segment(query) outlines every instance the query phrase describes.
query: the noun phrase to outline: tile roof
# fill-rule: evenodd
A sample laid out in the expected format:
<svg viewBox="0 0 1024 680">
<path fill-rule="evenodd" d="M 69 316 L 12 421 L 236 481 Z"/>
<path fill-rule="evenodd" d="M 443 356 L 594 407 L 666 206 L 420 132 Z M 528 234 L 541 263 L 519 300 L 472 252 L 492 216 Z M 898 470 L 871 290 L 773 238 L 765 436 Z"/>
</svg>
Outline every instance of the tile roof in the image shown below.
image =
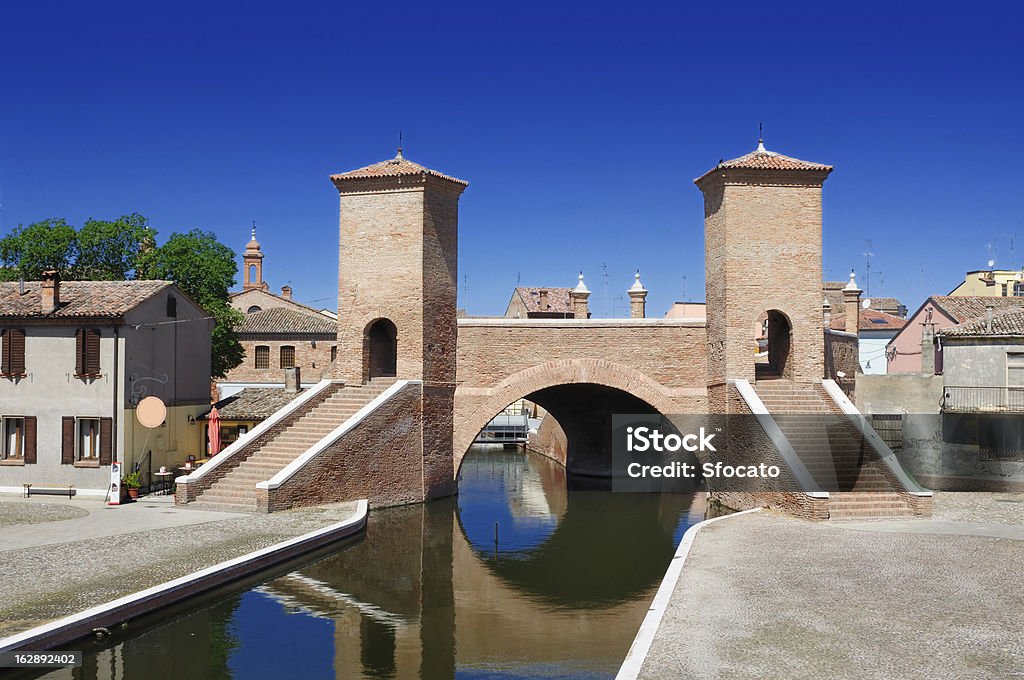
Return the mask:
<svg viewBox="0 0 1024 680">
<path fill-rule="evenodd" d="M 430 169 L 404 158 L 400 153 L 394 158 L 379 162 L 365 167 L 350 171 L 331 175 L 331 181 L 353 179 L 395 177 L 422 175 L 429 175 L 463 185 L 469 185 L 466 181 Z"/>
<path fill-rule="evenodd" d="M 907 321 L 897 316 L 874 309 L 859 309 L 859 331 L 900 330 L 906 325 Z M 834 306 L 832 310 L 830 326 L 831 330 L 843 330 L 845 326 L 845 312 L 840 305 L 838 315 Z"/>
<path fill-rule="evenodd" d="M 37 318 L 119 318 L 162 290 L 175 284 L 169 281 L 157 280 L 133 281 L 61 281 L 59 285 L 60 306 L 50 314 L 42 314 L 41 281 L 28 281 L 24 283 L 25 293 L 21 295 L 19 282 L 0 282 L 0 317 Z"/>
<path fill-rule="evenodd" d="M 573 313 L 570 293 L 574 289 L 566 287 L 518 287 L 514 290 L 523 303 L 529 313 Z M 540 305 L 540 291 L 547 291 L 547 309 L 542 309 Z"/>
<path fill-rule="evenodd" d="M 781 171 L 805 171 L 832 172 L 833 166 L 801 160 L 766 150 L 761 142 L 758 148 L 752 152 L 728 161 L 722 161 L 716 166 L 696 179 L 698 183 L 706 177 L 719 170 L 726 169 L 743 169 Z"/>
<path fill-rule="evenodd" d="M 997 313 L 1016 308 L 1024 308 L 1024 298 L 1020 297 L 957 296 L 933 296 L 928 299 L 954 320 L 958 325 L 985 315 L 987 306 L 992 306 Z"/>
<path fill-rule="evenodd" d="M 337 331 L 337 322 L 317 312 L 307 312 L 281 307 L 275 307 L 263 311 L 247 314 L 241 323 L 236 329 L 239 334 L 302 334 L 335 335 Z"/>
<path fill-rule="evenodd" d="M 278 388 L 270 387 L 268 388 L 246 388 L 231 396 L 225 398 L 215 403 L 221 420 L 264 420 L 294 399 L 301 393 L 289 393 L 282 387 Z M 209 410 L 197 417 L 204 420 L 208 418 Z"/>
<path fill-rule="evenodd" d="M 994 313 L 989 331 L 987 318 L 983 316 L 940 331 L 940 335 L 947 337 L 973 337 L 996 336 L 1024 336 L 1024 306 L 1015 309 L 1005 310 L 999 313 Z"/>
</svg>

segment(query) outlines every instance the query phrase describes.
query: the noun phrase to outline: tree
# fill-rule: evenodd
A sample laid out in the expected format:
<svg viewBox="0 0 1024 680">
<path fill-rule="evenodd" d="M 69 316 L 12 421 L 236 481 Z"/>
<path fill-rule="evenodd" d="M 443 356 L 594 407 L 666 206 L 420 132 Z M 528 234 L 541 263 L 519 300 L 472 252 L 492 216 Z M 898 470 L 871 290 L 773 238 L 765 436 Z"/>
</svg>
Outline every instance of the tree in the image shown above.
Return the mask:
<svg viewBox="0 0 1024 680">
<path fill-rule="evenodd" d="M 80 229 L 77 236 L 78 252 L 74 267 L 74 277 L 83 280 L 125 280 L 137 277 L 146 252 L 155 247 L 156 230 L 148 226 L 148 219 L 136 212 L 111 221 L 89 219 Z"/>
<path fill-rule="evenodd" d="M 21 277 L 27 280 L 39 280 L 44 271 L 57 270 L 63 278 L 72 278 L 72 267 L 77 255 L 77 235 L 75 229 L 63 219 L 48 219 L 25 226 L 20 225 L 8 235 L 0 240 L 0 280 L 17 280 Z"/>
<path fill-rule="evenodd" d="M 239 365 L 244 358 L 244 351 L 238 340 L 236 328 L 245 317 L 228 304 L 228 291 L 234 285 L 237 268 L 234 251 L 218 242 L 214 233 L 194 229 L 186 233 L 173 233 L 164 245 L 144 253 L 139 262 L 138 278 L 172 280 L 208 311 L 216 322 L 212 336 L 212 377 L 224 377 L 229 370 Z"/>
</svg>

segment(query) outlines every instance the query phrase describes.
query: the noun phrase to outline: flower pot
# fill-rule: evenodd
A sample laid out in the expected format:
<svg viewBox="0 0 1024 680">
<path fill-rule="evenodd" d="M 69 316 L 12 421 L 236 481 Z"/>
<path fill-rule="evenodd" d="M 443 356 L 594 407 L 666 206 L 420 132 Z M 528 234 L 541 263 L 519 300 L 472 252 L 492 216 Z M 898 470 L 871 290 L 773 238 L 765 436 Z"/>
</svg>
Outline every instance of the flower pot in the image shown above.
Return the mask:
<svg viewBox="0 0 1024 680">
<path fill-rule="evenodd" d="M 133 500 L 137 500 L 139 496 L 139 488 L 129 488 L 127 489 L 129 497 Z"/>
</svg>

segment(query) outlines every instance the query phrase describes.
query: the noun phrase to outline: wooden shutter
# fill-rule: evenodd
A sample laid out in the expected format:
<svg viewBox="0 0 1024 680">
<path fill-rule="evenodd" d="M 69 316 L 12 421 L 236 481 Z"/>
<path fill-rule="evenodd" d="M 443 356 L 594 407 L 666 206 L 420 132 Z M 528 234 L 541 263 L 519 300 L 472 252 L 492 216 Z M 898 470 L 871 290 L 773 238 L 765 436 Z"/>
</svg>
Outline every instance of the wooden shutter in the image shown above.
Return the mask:
<svg viewBox="0 0 1024 680">
<path fill-rule="evenodd" d="M 75 461 L 75 418 L 66 416 L 62 418 L 62 437 L 61 464 L 73 464 Z"/>
<path fill-rule="evenodd" d="M 75 376 L 80 376 L 85 374 L 85 363 L 84 359 L 85 355 L 84 348 L 84 342 L 85 334 L 83 329 L 78 329 L 75 334 L 76 342 Z"/>
<path fill-rule="evenodd" d="M 111 465 L 112 461 L 112 417 L 100 418 L 99 464 L 102 466 Z"/>
<path fill-rule="evenodd" d="M 3 329 L 0 333 L 2 336 L 2 347 L 0 347 L 0 374 L 6 375 L 10 375 L 11 355 L 11 334 L 9 329 Z"/>
<path fill-rule="evenodd" d="M 25 332 L 21 329 L 8 329 L 6 336 L 10 336 L 9 345 L 9 349 L 8 370 L 12 375 L 20 376 L 25 374 Z M 8 355 L 5 351 L 5 357 Z"/>
<path fill-rule="evenodd" d="M 98 376 L 100 373 L 100 331 L 97 329 L 89 329 L 85 331 L 86 344 L 85 342 L 85 362 L 86 374 L 92 376 Z"/>
<path fill-rule="evenodd" d="M 35 416 L 26 416 L 24 419 L 25 429 L 24 438 L 24 464 L 36 464 L 37 460 L 36 449 L 37 451 L 37 424 Z"/>
</svg>

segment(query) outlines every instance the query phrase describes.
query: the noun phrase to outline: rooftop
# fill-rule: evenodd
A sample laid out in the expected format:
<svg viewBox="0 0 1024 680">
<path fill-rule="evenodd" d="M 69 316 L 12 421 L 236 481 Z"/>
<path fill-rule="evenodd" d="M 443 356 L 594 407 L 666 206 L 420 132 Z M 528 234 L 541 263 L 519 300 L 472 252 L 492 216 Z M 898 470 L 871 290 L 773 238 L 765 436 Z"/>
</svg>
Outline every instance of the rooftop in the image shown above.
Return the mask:
<svg viewBox="0 0 1024 680">
<path fill-rule="evenodd" d="M 996 313 L 1018 308 L 1024 308 L 1024 298 L 1020 297 L 959 296 L 933 296 L 928 299 L 947 314 L 959 325 L 983 316 L 988 306 L 992 306 Z"/>
<path fill-rule="evenodd" d="M 991 323 L 991 330 L 987 318 L 983 316 L 940 331 L 940 336 L 949 337 L 1015 336 L 1024 337 L 1024 306 L 1014 309 L 1006 310 L 994 314 Z"/>
<path fill-rule="evenodd" d="M 550 287 L 546 288 L 534 287 L 517 287 L 514 292 L 521 300 L 528 313 L 569 313 L 573 312 L 570 296 L 572 288 L 564 287 Z M 540 291 L 547 291 L 547 307 L 542 309 L 540 303 Z"/>
<path fill-rule="evenodd" d="M 466 186 L 469 182 L 430 169 L 408 160 L 403 157 L 401 148 L 399 148 L 398 153 L 394 158 L 376 163 L 365 167 L 350 171 L 331 175 L 331 181 L 352 179 L 398 177 L 407 176 L 428 175 Z"/>
<path fill-rule="evenodd" d="M 161 280 L 129 281 L 61 281 L 59 285 L 60 304 L 56 310 L 47 314 L 42 311 L 41 281 L 25 281 L 23 294 L 19 282 L 0 282 L 0 317 L 35 318 L 119 318 L 165 288 L 172 286 L 173 282 Z"/>
<path fill-rule="evenodd" d="M 286 391 L 283 387 L 255 388 L 251 387 L 244 389 L 233 395 L 219 401 L 215 404 L 221 420 L 264 420 L 301 394 Z M 209 410 L 197 417 L 202 420 L 208 419 Z"/>
<path fill-rule="evenodd" d="M 908 323 L 905 319 L 874 309 L 859 309 L 859 331 L 900 330 Z M 831 330 L 843 330 L 845 326 L 845 316 L 841 306 L 838 314 L 833 306 L 830 324 Z"/>
<path fill-rule="evenodd" d="M 281 307 L 275 307 L 263 311 L 246 314 L 244 319 L 236 329 L 239 334 L 302 334 L 335 335 L 337 331 L 337 322 L 318 312 L 307 312 Z"/>
<path fill-rule="evenodd" d="M 745 155 L 726 161 L 720 161 L 718 165 L 693 181 L 697 183 L 717 171 L 724 169 L 739 169 L 785 171 L 811 171 L 827 173 L 833 171 L 833 166 L 801 160 L 765 149 L 763 140 L 759 140 L 757 149 Z"/>
</svg>

